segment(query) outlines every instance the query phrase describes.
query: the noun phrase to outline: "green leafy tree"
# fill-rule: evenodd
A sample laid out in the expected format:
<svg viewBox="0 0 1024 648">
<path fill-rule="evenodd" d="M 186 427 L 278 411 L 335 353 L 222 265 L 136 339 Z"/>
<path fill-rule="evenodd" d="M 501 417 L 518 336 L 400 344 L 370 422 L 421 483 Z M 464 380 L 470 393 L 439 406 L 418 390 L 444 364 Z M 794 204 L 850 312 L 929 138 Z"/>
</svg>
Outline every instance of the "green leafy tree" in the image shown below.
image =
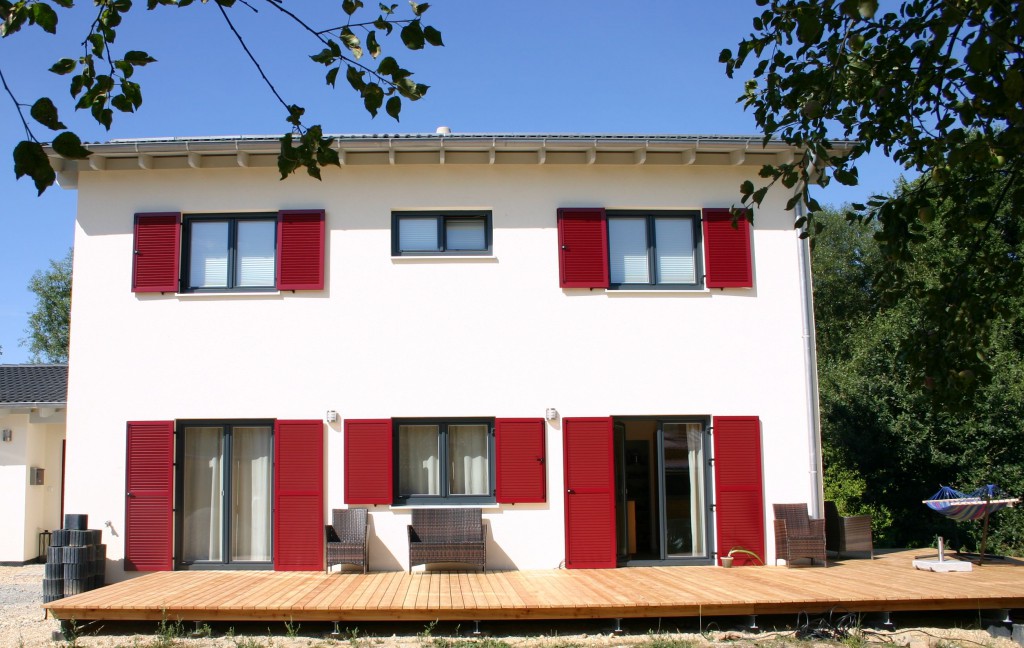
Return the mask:
<svg viewBox="0 0 1024 648">
<path fill-rule="evenodd" d="M 417 101 L 427 93 L 428 86 L 412 80 L 413 73 L 401 66 L 393 56 L 384 55 L 383 44 L 396 34 L 408 51 L 443 45 L 441 32 L 421 21 L 430 4 L 409 2 L 409 15 L 398 12 L 399 5 L 379 3 L 371 10 L 360 0 L 341 0 L 337 26 L 315 27 L 280 0 L 259 0 L 283 19 L 297 25 L 315 44 L 309 59 L 325 68 L 325 82 L 333 88 L 340 74 L 360 97 L 366 110 L 375 117 L 382 106 L 387 114 L 398 121 L 405 100 Z M 116 112 L 131 113 L 141 108 L 143 100 L 142 87 L 134 75 L 137 69 L 157 62 L 155 58 L 143 50 L 116 51 L 114 44 L 123 18 L 131 12 L 140 10 L 131 0 L 94 0 L 95 17 L 82 40 L 82 51 L 56 60 L 48 71 L 68 77 L 75 110 L 87 110 L 91 118 L 109 130 Z M 283 98 L 247 46 L 230 15 L 237 5 L 253 8 L 251 4 L 234 0 L 202 0 L 197 4 L 213 6 L 284 110 L 291 131 L 282 136 L 278 165 L 282 179 L 302 168 L 319 180 L 321 166 L 339 164 L 338 152 L 331 147 L 334 139 L 324 136 L 321 125 L 305 125 L 302 120 L 306 109 Z M 44 96 L 27 105 L 19 101 L 0 70 L 0 82 L 20 114 L 26 137 L 13 150 L 15 175 L 31 177 L 40 194 L 56 180 L 43 145 L 32 130 L 40 125 L 57 133 L 50 142 L 54 152 L 68 159 L 83 159 L 91 155 L 79 137 L 62 122 L 55 101 Z M 37 28 L 56 35 L 61 13 L 77 10 L 73 0 L 0 0 L 0 37 L 8 38 L 25 28 Z M 189 7 L 195 0 L 146 0 L 145 7 L 148 11 Z"/>
<path fill-rule="evenodd" d="M 751 110 L 766 139 L 779 138 L 806 151 L 791 163 L 763 166 L 761 187 L 747 181 L 741 188 L 743 204 L 760 204 L 770 186 L 780 183 L 794 193 L 789 206 L 805 201 L 811 213 L 796 220 L 804 235 L 819 234 L 824 223 L 816 214 L 820 207 L 812 195 L 815 183 L 857 184 L 859 158 L 878 148 L 922 179 L 905 190 L 850 206 L 846 218 L 869 225 L 881 256 L 873 286 L 895 302 L 911 294 L 919 310 L 896 354 L 910 366 L 906 377 L 912 385 L 929 387 L 940 398 L 977 388 L 979 377 L 992 375 L 990 358 L 983 354 L 997 332 L 997 322 L 1014 315 L 998 295 L 1024 292 L 1024 273 L 1019 252 L 1020 223 L 1010 216 L 1024 211 L 1024 72 L 1024 3 L 1020 0 L 908 0 L 879 4 L 878 0 L 757 0 L 763 11 L 753 19 L 754 31 L 733 50 L 724 50 L 719 57 L 730 77 L 752 62 L 753 70 L 740 101 Z M 923 282 L 912 274 L 926 238 L 936 234 L 928 225 L 941 205 L 957 205 L 957 217 L 943 224 L 947 244 L 961 247 L 961 255 L 941 258 L 931 281 Z M 856 141 L 844 152 L 833 144 L 836 137 Z"/>
<path fill-rule="evenodd" d="M 28 347 L 32 355 L 32 362 L 68 362 L 70 320 L 70 309 L 72 286 L 72 251 L 70 250 L 61 260 L 51 260 L 48 269 L 35 272 L 29 282 L 28 287 L 36 296 L 36 309 L 29 314 L 27 332 L 28 337 L 20 342 Z"/>
<path fill-rule="evenodd" d="M 935 401 L 928 392 L 912 387 L 914 369 L 903 360 L 900 350 L 915 340 L 927 307 L 920 292 L 908 291 L 897 297 L 878 288 L 874 278 L 886 263 L 884 241 L 877 240 L 878 223 L 845 224 L 842 213 L 827 209 L 817 216 L 827 226 L 817 238 L 813 253 L 826 496 L 837 501 L 844 512 L 871 512 L 880 544 L 891 546 L 920 546 L 932 543 L 936 535 L 944 535 L 954 544 L 977 548 L 981 527 L 954 523 L 925 507 L 921 502 L 943 484 L 967 490 L 993 482 L 1015 496 L 1024 494 L 1024 465 L 1019 452 L 1024 439 L 1024 294 L 1002 293 L 990 296 L 999 302 L 983 351 L 992 374 L 974 390 L 957 392 L 954 408 Z M 927 287 L 942 281 L 945 269 L 963 262 L 970 253 L 956 243 L 957 220 L 961 219 L 962 207 L 946 204 L 938 207 L 914 253 L 914 262 L 902 266 L 908 278 Z M 1024 510 L 1003 510 L 992 518 L 991 547 L 1018 554 L 1024 553 Z M 915 183 L 902 183 L 896 193 L 915 191 Z M 1011 216 L 1024 224 L 1024 215 Z"/>
</svg>

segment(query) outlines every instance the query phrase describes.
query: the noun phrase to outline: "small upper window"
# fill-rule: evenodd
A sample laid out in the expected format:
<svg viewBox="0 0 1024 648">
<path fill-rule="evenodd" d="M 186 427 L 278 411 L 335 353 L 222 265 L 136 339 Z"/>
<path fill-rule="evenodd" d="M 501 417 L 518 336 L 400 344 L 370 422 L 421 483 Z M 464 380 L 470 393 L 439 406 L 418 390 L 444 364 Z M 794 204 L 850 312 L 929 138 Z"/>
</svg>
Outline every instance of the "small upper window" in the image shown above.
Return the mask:
<svg viewBox="0 0 1024 648">
<path fill-rule="evenodd" d="M 607 219 L 609 256 L 610 288 L 650 287 L 675 288 L 700 288 L 698 263 L 697 214 L 671 212 L 641 213 L 629 213 L 609 212 Z"/>
<path fill-rule="evenodd" d="M 392 252 L 393 256 L 416 255 L 486 255 L 491 253 L 491 213 L 478 211 L 461 212 L 401 212 L 393 214 L 392 225 Z"/>
<path fill-rule="evenodd" d="M 185 218 L 185 247 L 187 259 L 184 264 L 185 274 L 183 281 L 184 291 L 249 291 L 275 289 L 276 237 L 276 214 L 247 214 L 229 217 L 219 216 L 190 216 Z"/>
</svg>

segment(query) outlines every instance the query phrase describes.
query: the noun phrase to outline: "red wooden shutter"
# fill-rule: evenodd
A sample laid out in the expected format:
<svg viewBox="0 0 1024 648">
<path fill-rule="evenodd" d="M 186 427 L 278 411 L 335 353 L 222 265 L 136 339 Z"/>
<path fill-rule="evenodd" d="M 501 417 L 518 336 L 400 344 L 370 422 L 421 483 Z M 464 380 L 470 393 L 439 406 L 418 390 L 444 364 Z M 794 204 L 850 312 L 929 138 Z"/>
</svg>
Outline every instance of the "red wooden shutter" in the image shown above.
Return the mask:
<svg viewBox="0 0 1024 648">
<path fill-rule="evenodd" d="M 616 564 L 616 551 L 613 440 L 613 424 L 611 418 L 565 418 L 563 422 L 565 484 L 566 548 L 566 568 L 614 568 Z"/>
<path fill-rule="evenodd" d="M 765 544 L 764 508 L 760 422 L 757 417 L 721 416 L 713 418 L 714 461 L 718 556 L 725 556 L 733 547 L 742 547 L 754 552 L 766 563 Z M 734 556 L 736 565 L 755 564 L 752 559 L 742 554 Z"/>
<path fill-rule="evenodd" d="M 325 210 L 286 210 L 279 212 L 277 234 L 277 253 L 276 282 L 278 290 L 322 290 L 324 286 L 325 258 Z"/>
<path fill-rule="evenodd" d="M 140 213 L 135 215 L 134 234 L 132 292 L 177 292 L 179 288 L 180 224 L 180 213 Z"/>
<path fill-rule="evenodd" d="M 344 494 L 346 504 L 391 504 L 393 500 L 393 440 L 392 423 L 390 419 L 378 419 L 376 420 L 346 420 L 344 426 Z"/>
<path fill-rule="evenodd" d="M 727 209 L 717 209 L 705 208 L 703 212 L 703 240 L 705 255 L 705 285 L 710 288 L 741 287 L 753 287 L 753 273 L 749 222 L 741 217 L 733 228 L 731 211 Z"/>
<path fill-rule="evenodd" d="M 125 555 L 124 568 L 128 571 L 168 571 L 173 569 L 173 528 L 172 521 L 173 497 L 174 421 L 127 422 L 125 538 Z"/>
<path fill-rule="evenodd" d="M 296 420 L 292 421 L 277 421 L 275 426 L 274 497 L 274 570 L 279 571 L 315 571 L 323 569 L 324 547 L 323 527 L 325 518 L 323 489 L 324 425 L 321 420 Z"/>
<path fill-rule="evenodd" d="M 496 477 L 496 499 L 498 503 L 522 503 L 546 501 L 545 462 L 545 420 L 539 419 L 497 419 L 495 423 Z"/>
<path fill-rule="evenodd" d="M 607 288 L 609 284 L 609 270 L 606 214 L 603 208 L 560 208 L 558 212 L 558 231 L 560 286 L 564 288 L 584 287 L 589 288 Z"/>
</svg>

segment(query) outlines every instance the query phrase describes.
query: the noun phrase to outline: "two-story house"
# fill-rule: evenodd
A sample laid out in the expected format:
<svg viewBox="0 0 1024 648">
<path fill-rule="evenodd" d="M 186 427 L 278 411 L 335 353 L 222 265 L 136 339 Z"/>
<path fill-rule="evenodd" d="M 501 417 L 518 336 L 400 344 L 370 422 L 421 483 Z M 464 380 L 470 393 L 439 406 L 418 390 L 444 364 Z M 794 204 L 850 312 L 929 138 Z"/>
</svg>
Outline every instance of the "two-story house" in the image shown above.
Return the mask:
<svg viewBox="0 0 1024 648">
<path fill-rule="evenodd" d="M 79 190 L 75 240 L 65 509 L 109 521 L 116 535 L 106 532 L 109 581 L 147 570 L 218 568 L 323 570 L 323 526 L 332 508 L 365 507 L 371 512 L 370 568 L 379 571 L 407 567 L 407 524 L 415 507 L 481 506 L 488 524 L 488 567 L 528 569 L 704 564 L 740 545 L 771 561 L 771 502 L 802 502 L 820 508 L 820 454 L 808 256 L 782 191 L 769 197 L 750 223 L 729 216 L 743 180 L 755 178 L 762 163 L 793 160 L 794 149 L 755 137 L 595 135 L 439 135 L 339 136 L 340 168 L 325 168 L 322 183 L 304 176 L 278 181 L 275 138 L 246 137 L 121 140 L 95 145 L 87 162 L 55 161 L 62 186 Z"/>
</svg>

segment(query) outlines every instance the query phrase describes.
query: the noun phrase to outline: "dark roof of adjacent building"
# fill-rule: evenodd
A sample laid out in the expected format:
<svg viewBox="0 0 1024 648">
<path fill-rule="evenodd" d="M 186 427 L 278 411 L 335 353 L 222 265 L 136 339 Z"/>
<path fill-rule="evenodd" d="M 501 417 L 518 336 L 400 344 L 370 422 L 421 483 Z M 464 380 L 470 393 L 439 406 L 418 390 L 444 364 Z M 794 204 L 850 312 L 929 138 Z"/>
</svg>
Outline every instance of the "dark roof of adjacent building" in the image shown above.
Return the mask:
<svg viewBox="0 0 1024 648">
<path fill-rule="evenodd" d="M 65 405 L 67 400 L 68 364 L 0 364 L 0 407 L 51 405 Z"/>
</svg>

